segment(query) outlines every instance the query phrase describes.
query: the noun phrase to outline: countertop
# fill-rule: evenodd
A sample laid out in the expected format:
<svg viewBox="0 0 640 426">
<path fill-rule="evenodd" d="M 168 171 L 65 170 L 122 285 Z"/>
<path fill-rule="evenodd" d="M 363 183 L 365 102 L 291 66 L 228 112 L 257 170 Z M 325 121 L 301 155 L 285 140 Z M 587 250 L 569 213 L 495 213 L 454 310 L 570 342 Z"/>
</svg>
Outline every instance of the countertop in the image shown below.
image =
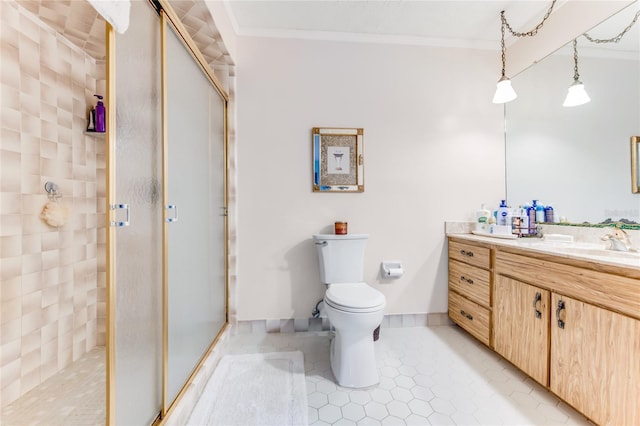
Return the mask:
<svg viewBox="0 0 640 426">
<path fill-rule="evenodd" d="M 571 261 L 586 262 L 586 266 L 600 265 L 635 270 L 631 275 L 636 275 L 640 270 L 640 252 L 624 252 L 609 250 L 607 242 L 595 243 L 546 241 L 540 238 L 529 238 L 507 239 L 463 233 L 448 233 L 447 236 L 475 242 L 498 248 L 503 248 L 512 252 L 516 249 L 537 256 L 551 255 Z"/>
</svg>

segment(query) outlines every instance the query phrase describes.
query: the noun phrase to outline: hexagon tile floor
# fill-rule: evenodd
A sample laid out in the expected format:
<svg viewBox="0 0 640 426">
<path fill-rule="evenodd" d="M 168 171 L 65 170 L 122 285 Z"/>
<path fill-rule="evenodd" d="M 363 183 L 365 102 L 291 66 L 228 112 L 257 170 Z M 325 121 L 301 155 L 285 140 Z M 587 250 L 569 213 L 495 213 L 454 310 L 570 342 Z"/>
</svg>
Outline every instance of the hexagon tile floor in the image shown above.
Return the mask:
<svg viewBox="0 0 640 426">
<path fill-rule="evenodd" d="M 309 416 L 309 424 L 313 426 L 328 425 L 591 425 L 588 420 L 456 326 L 438 327 L 382 328 L 380 340 L 376 343 L 376 355 L 381 380 L 378 386 L 360 390 L 345 388 L 336 385 L 329 365 L 329 336 L 327 332 L 240 334 L 231 337 L 225 352 L 234 354 L 299 350 L 304 352 Z"/>
</svg>

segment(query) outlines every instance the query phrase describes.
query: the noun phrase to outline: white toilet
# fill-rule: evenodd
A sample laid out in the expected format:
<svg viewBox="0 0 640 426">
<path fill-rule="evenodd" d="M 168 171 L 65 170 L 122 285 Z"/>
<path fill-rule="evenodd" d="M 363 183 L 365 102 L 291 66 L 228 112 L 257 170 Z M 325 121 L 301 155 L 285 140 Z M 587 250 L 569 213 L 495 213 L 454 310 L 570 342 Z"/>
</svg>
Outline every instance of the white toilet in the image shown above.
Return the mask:
<svg viewBox="0 0 640 426">
<path fill-rule="evenodd" d="M 339 385 L 351 388 L 360 388 L 376 385 L 379 381 L 375 358 L 373 332 L 382 322 L 386 300 L 382 293 L 363 282 L 364 251 L 368 235 L 360 234 L 335 235 L 330 234 L 320 234 L 312 236 L 318 251 L 321 281 L 328 286 L 324 298 L 325 307 L 329 321 L 336 331 L 330 347 L 330 365 Z"/>
</svg>

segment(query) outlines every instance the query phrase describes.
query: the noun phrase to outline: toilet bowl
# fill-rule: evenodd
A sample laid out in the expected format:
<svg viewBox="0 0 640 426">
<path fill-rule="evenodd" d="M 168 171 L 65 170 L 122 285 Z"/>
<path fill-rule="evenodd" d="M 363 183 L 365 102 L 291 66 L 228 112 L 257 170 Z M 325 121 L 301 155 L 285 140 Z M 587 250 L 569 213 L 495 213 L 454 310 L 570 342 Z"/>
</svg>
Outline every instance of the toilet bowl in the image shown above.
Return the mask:
<svg viewBox="0 0 640 426">
<path fill-rule="evenodd" d="M 385 298 L 381 293 L 364 283 L 342 284 L 336 286 L 330 286 L 325 295 L 325 307 L 330 324 L 336 331 L 330 347 L 330 362 L 333 374 L 340 386 L 352 388 L 363 388 L 377 384 L 379 380 L 376 364 L 373 331 L 381 324 L 384 314 Z"/>
<path fill-rule="evenodd" d="M 318 234 L 313 236 L 319 260 L 321 282 L 327 286 L 324 298 L 325 308 L 330 325 L 334 328 L 335 332 L 330 349 L 330 362 L 332 371 L 339 385 L 352 388 L 362 388 L 377 384 L 379 380 L 375 358 L 373 332 L 382 322 L 386 302 L 385 297 L 381 292 L 363 282 L 364 250 L 368 234 L 329 235 Z"/>
</svg>

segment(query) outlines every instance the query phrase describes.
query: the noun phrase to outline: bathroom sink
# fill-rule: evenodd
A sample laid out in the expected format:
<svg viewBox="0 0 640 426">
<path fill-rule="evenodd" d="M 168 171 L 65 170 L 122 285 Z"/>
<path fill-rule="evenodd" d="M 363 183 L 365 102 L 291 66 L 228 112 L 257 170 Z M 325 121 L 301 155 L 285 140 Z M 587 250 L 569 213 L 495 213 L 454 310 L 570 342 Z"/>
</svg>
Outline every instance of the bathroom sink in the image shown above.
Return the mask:
<svg viewBox="0 0 640 426">
<path fill-rule="evenodd" d="M 555 250 L 565 253 L 570 254 L 599 257 L 629 259 L 635 259 L 640 260 L 640 252 L 632 251 L 627 252 L 611 250 L 604 247 L 577 247 L 567 246 L 569 247 L 555 248 Z"/>
<path fill-rule="evenodd" d="M 522 239 L 518 241 L 518 245 L 529 248 L 543 250 L 555 253 L 588 257 L 595 259 L 609 261 L 615 260 L 632 261 L 640 261 L 640 252 L 634 251 L 627 252 L 610 250 L 607 244 L 546 241 L 538 239 Z"/>
</svg>

